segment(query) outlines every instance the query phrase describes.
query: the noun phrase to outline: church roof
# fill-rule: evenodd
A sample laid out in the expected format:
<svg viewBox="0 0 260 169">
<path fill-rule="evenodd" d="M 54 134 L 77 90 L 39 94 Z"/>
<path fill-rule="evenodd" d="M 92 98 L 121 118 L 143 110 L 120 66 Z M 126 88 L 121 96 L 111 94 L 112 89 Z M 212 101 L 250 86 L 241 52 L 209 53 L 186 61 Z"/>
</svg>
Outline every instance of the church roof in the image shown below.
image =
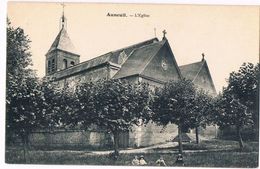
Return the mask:
<svg viewBox="0 0 260 169">
<path fill-rule="evenodd" d="M 153 38 L 148 40 L 147 40 L 130 46 L 110 52 L 94 58 L 80 63 L 76 65 L 63 70 L 57 72 L 58 74 L 54 75 L 58 78 L 62 78 L 64 76 L 68 75 L 72 75 L 79 72 L 104 64 L 110 62 L 110 63 L 114 63 L 118 65 L 118 58 L 120 54 L 120 53 L 124 51 L 127 56 L 131 55 L 131 54 L 135 49 L 140 48 L 147 45 L 151 44 L 155 42 L 159 42 L 157 38 Z M 57 38 L 59 36 L 58 34 Z M 121 64 L 123 64 L 122 62 Z"/>
<path fill-rule="evenodd" d="M 60 31 L 56 38 L 55 39 L 47 53 L 47 54 L 53 51 L 58 49 L 59 50 L 60 50 L 71 53 L 79 55 L 78 54 L 78 53 L 75 48 L 69 37 L 67 32 L 65 28 L 63 27 Z"/>
<path fill-rule="evenodd" d="M 136 49 L 142 47 L 146 45 L 152 44 L 152 43 L 160 41 L 156 38 L 153 38 L 133 45 L 120 49 L 116 50 L 112 52 L 112 57 L 111 55 L 110 61 L 114 63 L 117 63 L 118 57 L 120 53 L 124 51 L 127 56 L 129 56 L 135 48 Z"/>
<path fill-rule="evenodd" d="M 79 65 L 84 64 L 84 67 L 89 68 L 94 67 L 101 64 L 106 62 L 110 62 L 114 63 L 119 64 L 118 61 L 119 54 L 123 51 L 125 52 L 125 54 L 129 56 L 133 50 L 152 43 L 155 41 L 159 41 L 158 40 L 157 38 L 153 38 L 148 40 L 147 40 L 140 43 L 135 44 L 118 50 L 112 51 L 103 55 L 99 56 L 81 63 Z"/>
<path fill-rule="evenodd" d="M 179 68 L 183 77 L 192 81 L 194 80 L 201 69 L 205 61 L 199 61 L 201 62 L 197 62 L 185 65 L 179 66 Z"/>
<path fill-rule="evenodd" d="M 199 76 L 204 76 L 200 73 L 203 71 L 206 72 L 206 75 L 209 81 L 209 85 L 211 86 L 211 91 L 212 89 L 213 94 L 216 94 L 216 90 L 210 73 L 206 60 L 202 59 L 202 61 L 189 64 L 185 65 L 183 65 L 179 67 L 181 72 L 182 76 L 196 83 L 199 83 L 195 81 Z"/>
<path fill-rule="evenodd" d="M 120 78 L 137 74 L 141 74 L 145 67 L 149 62 L 153 56 L 155 56 L 162 46 L 164 45 L 165 41 L 159 41 L 161 42 L 156 42 L 143 46 L 139 48 L 135 49 L 126 61 L 122 66 L 121 68 L 113 78 Z"/>
</svg>

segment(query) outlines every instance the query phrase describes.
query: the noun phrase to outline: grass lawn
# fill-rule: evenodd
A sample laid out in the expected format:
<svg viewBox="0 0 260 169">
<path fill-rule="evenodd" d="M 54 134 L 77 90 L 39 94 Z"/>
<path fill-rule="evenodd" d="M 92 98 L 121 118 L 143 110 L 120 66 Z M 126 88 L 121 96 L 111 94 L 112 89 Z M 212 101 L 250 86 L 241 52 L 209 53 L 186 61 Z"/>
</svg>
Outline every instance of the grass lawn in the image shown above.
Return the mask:
<svg viewBox="0 0 260 169">
<path fill-rule="evenodd" d="M 205 141 L 198 145 L 191 143 L 184 145 L 184 151 L 189 149 L 194 150 L 201 148 L 209 151 L 201 152 L 193 152 L 187 151 L 183 154 L 185 166 L 204 167 L 250 167 L 250 168 L 258 166 L 258 144 L 255 142 L 247 143 L 245 151 L 241 152 L 237 150 L 238 145 L 234 142 L 231 141 L 214 140 L 210 141 Z M 141 155 L 136 153 L 128 154 L 121 154 L 118 160 L 115 162 L 107 155 L 95 155 L 85 151 L 57 150 L 50 151 L 34 150 L 29 151 L 29 163 L 34 164 L 64 164 L 87 165 L 131 165 L 131 161 L 135 155 Z M 156 153 L 144 153 L 145 159 L 149 165 L 153 166 L 160 155 L 163 155 L 164 159 L 168 166 L 173 166 L 176 159 L 177 151 L 174 153 L 165 153 L 161 154 L 154 152 Z M 23 155 L 21 150 L 17 149 L 11 149 L 6 151 L 6 163 L 23 163 Z M 216 151 L 218 149 L 221 151 Z"/>
<path fill-rule="evenodd" d="M 193 143 L 183 144 L 183 149 L 186 150 L 204 150 L 213 151 L 224 150 L 228 150 L 234 152 L 239 152 L 239 145 L 237 141 L 223 140 L 207 140 L 200 142 L 200 144 Z M 258 152 L 259 149 L 258 142 L 244 142 L 244 148 L 242 152 Z M 172 148 L 178 150 L 178 145 L 177 147 Z M 162 149 L 157 149 L 160 150 L 164 150 Z"/>
</svg>

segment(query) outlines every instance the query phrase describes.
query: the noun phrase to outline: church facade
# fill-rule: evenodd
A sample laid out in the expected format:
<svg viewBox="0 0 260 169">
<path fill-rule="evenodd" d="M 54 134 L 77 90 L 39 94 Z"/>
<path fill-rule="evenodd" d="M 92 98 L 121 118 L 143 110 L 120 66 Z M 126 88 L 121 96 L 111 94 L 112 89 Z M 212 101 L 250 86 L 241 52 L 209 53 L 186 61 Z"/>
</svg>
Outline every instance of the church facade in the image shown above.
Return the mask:
<svg viewBox="0 0 260 169">
<path fill-rule="evenodd" d="M 46 75 L 55 78 L 62 86 L 66 80 L 72 87 L 75 83 L 82 82 L 96 81 L 103 78 L 108 79 L 112 78 L 117 79 L 126 79 L 135 82 L 146 82 L 153 86 L 160 87 L 166 82 L 172 80 L 178 80 L 184 77 L 193 81 L 198 86 L 206 90 L 212 94 L 216 93 L 214 85 L 204 55 L 201 61 L 181 66 L 178 66 L 168 41 L 165 36 L 160 40 L 157 38 L 153 38 L 121 49 L 115 50 L 89 60 L 80 63 L 80 56 L 76 51 L 67 33 L 66 29 L 63 26 L 62 28 L 48 51 L 46 55 L 46 64 L 45 69 Z"/>
<path fill-rule="evenodd" d="M 46 54 L 46 64 L 45 68 L 46 76 L 53 77 L 58 84 L 62 87 L 66 82 L 71 87 L 75 86 L 79 83 L 94 81 L 101 79 L 125 79 L 134 83 L 139 82 L 149 83 L 152 88 L 161 86 L 166 82 L 172 80 L 178 80 L 182 78 L 186 78 L 192 80 L 194 84 L 206 90 L 214 96 L 216 92 L 204 54 L 201 61 L 181 66 L 178 65 L 165 34 L 161 40 L 157 38 L 152 38 L 139 43 L 134 44 L 124 48 L 112 51 L 84 62 L 80 62 L 80 54 L 78 54 L 64 26 L 64 17 L 62 20 L 62 27 L 60 31 Z M 42 144 L 79 144 L 89 146 L 103 146 L 111 144 L 112 139 L 109 133 L 96 129 L 91 129 L 88 131 L 59 131 L 55 134 L 39 133 L 34 133 L 31 137 L 32 142 Z M 121 133 L 119 143 L 121 147 L 136 147 L 152 145 L 172 140 L 177 134 L 177 127 L 172 124 L 168 125 L 162 132 L 162 126 L 157 126 L 150 122 L 147 126 L 133 128 L 133 132 Z M 215 133 L 214 128 L 204 131 L 206 137 L 215 137 Z"/>
</svg>

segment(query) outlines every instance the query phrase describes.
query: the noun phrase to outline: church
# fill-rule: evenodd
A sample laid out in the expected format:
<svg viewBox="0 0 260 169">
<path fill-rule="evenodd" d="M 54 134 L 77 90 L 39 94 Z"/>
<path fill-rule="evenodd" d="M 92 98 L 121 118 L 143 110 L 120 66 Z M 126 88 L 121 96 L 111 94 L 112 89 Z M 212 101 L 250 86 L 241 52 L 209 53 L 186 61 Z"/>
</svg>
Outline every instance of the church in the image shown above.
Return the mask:
<svg viewBox="0 0 260 169">
<path fill-rule="evenodd" d="M 166 31 L 163 31 L 163 37 L 161 40 L 157 38 L 153 38 L 128 46 L 124 48 L 109 52 L 86 61 L 80 63 L 80 55 L 76 50 L 66 30 L 66 19 L 63 14 L 61 21 L 61 28 L 57 36 L 52 44 L 46 54 L 45 72 L 47 77 L 53 77 L 60 87 L 67 83 L 72 87 L 79 83 L 94 81 L 101 79 L 125 79 L 134 83 L 139 82 L 149 83 L 152 88 L 161 86 L 166 82 L 172 80 L 176 81 L 182 78 L 186 78 L 192 80 L 195 85 L 207 91 L 214 96 L 216 92 L 214 85 L 208 66 L 203 54 L 201 59 L 197 62 L 184 65 L 178 67 L 176 60 L 166 36 Z M 77 144 L 85 146 L 95 146 L 97 147 L 109 145 L 112 141 L 109 133 L 95 129 L 91 129 L 88 131 L 73 130 L 69 131 L 58 131 L 55 133 L 40 133 L 35 132 L 31 137 L 32 142 L 39 144 Z M 119 147 L 133 147 L 148 146 L 172 140 L 177 134 L 177 127 L 173 124 L 169 124 L 162 132 L 162 126 L 157 126 L 150 122 L 148 125 L 134 128 L 133 132 L 120 133 Z M 200 133 L 206 137 L 215 137 L 214 127 L 210 127 Z"/>
</svg>

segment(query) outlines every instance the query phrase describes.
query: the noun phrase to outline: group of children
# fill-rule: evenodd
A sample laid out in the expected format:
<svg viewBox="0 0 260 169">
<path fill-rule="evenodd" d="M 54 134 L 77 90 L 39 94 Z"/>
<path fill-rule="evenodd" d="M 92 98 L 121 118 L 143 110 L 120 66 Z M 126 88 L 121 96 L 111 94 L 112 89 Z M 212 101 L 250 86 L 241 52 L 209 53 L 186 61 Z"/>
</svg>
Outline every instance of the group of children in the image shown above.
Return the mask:
<svg viewBox="0 0 260 169">
<path fill-rule="evenodd" d="M 132 161 L 132 165 L 147 165 L 147 162 L 145 160 L 143 155 L 141 155 L 138 159 L 138 155 L 137 157 L 136 155 Z"/>
<path fill-rule="evenodd" d="M 138 159 L 138 155 L 137 157 L 136 155 L 132 161 L 132 165 L 136 165 L 135 166 L 139 165 L 144 166 L 142 165 L 147 165 L 147 162 L 145 160 L 143 155 L 141 155 Z M 180 154 L 179 153 L 175 162 L 176 165 L 180 166 L 184 166 L 183 159 L 182 155 Z M 155 162 L 157 166 L 167 166 L 163 158 L 163 156 L 159 156 L 161 157 Z"/>
</svg>

